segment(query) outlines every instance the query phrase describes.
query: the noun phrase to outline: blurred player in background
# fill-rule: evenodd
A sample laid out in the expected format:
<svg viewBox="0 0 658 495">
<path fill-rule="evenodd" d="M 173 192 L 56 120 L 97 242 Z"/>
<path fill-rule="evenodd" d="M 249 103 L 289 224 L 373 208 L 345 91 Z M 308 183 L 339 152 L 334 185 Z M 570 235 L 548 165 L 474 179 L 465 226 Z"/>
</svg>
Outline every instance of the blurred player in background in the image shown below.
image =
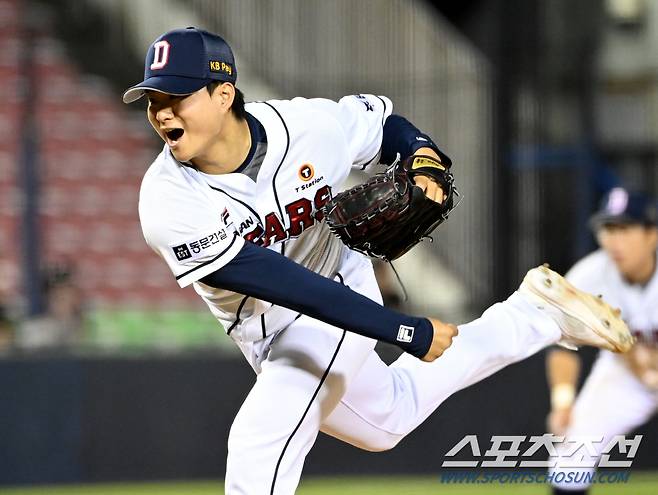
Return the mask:
<svg viewBox="0 0 658 495">
<path fill-rule="evenodd" d="M 602 295 L 604 299 L 622 310 L 622 316 L 637 339 L 635 346 L 625 355 L 616 355 L 606 351 L 601 351 L 577 399 L 575 395 L 581 361 L 575 352 L 555 349 L 549 353 L 547 365 L 548 379 L 551 390 L 551 411 L 548 418 L 548 427 L 553 434 L 571 437 L 604 435 L 603 443 L 597 444 L 602 450 L 613 436 L 628 433 L 645 422 L 655 413 L 658 406 L 658 276 L 656 272 L 656 250 L 658 246 L 657 209 L 655 201 L 639 193 L 631 193 L 616 187 L 604 198 L 602 209 L 592 217 L 591 224 L 601 248 L 577 262 L 565 277 L 579 289 Z M 587 484 L 564 483 L 554 488 L 554 493 L 586 493 Z M 571 458 L 562 455 L 554 472 L 565 471 L 589 472 L 567 466 Z M 558 452 L 563 453 L 564 443 Z"/>
<path fill-rule="evenodd" d="M 6 307 L 0 299 L 0 354 L 8 352 L 12 349 L 14 340 L 14 325 L 9 315 Z"/>
<path fill-rule="evenodd" d="M 20 326 L 17 341 L 18 346 L 23 349 L 35 350 L 47 348 L 69 348 L 77 346 L 83 343 L 85 334 L 84 300 L 80 288 L 76 282 L 74 268 L 68 263 L 47 266 L 42 272 L 42 282 L 46 305 L 45 313 L 25 319 Z"/>
<path fill-rule="evenodd" d="M 584 293 L 569 297 L 565 280 L 546 268 L 531 270 L 520 290 L 507 300 L 488 309 L 480 319 L 462 326 L 454 346 L 443 355 L 457 333 L 456 326 L 433 319 L 413 317 L 384 308 L 369 258 L 344 246 L 330 231 L 323 219 L 322 206 L 340 189 L 351 167 L 364 168 L 422 154 L 425 162 L 444 170 L 451 162 L 431 139 L 402 117 L 392 114 L 392 103 L 385 97 L 355 94 L 338 101 L 302 98 L 244 104 L 242 93 L 235 87 L 237 76 L 232 50 L 221 37 L 192 27 L 164 33 L 151 45 L 146 56 L 144 81 L 123 93 L 126 104 L 147 95 L 147 119 L 166 144 L 144 177 L 140 193 L 139 214 L 146 242 L 165 260 L 182 287 L 193 285 L 259 376 L 236 417 L 229 434 L 226 494 L 290 494 L 296 490 L 305 458 L 320 430 L 365 450 L 378 451 L 392 448 L 436 409 L 449 395 L 559 340 L 573 344 L 591 344 L 624 351 L 632 340 L 625 325 L 604 305 Z M 388 367 L 374 352 L 375 339 L 395 344 L 407 352 Z M 426 176 L 418 175 L 415 183 L 432 201 L 443 202 L 443 190 Z M 578 315 L 576 319 L 566 319 L 564 310 Z"/>
</svg>

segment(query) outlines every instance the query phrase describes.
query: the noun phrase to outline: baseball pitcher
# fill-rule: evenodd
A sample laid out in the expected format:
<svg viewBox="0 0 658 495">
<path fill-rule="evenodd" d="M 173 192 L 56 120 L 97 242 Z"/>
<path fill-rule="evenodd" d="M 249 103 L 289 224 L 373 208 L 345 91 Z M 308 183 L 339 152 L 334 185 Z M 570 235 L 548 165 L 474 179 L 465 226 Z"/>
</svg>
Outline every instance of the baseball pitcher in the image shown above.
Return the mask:
<svg viewBox="0 0 658 495">
<path fill-rule="evenodd" d="M 320 431 L 371 452 L 390 449 L 416 427 L 451 394 L 558 341 L 572 345 L 594 345 L 617 351 L 626 351 L 633 342 L 627 328 L 608 306 L 573 288 L 546 266 L 531 270 L 517 293 L 488 309 L 477 321 L 459 327 L 433 318 L 406 315 L 384 308 L 368 255 L 394 260 L 448 217 L 455 193 L 450 159 L 429 136 L 395 113 L 388 97 L 372 95 L 349 95 L 338 101 L 299 98 L 244 104 L 243 94 L 236 88 L 237 70 L 230 46 L 219 36 L 194 28 L 169 31 L 155 40 L 146 53 L 144 80 L 123 93 L 126 104 L 146 96 L 148 120 L 165 145 L 142 179 L 139 213 L 145 240 L 167 264 L 182 288 L 191 284 L 234 341 L 258 376 L 234 420 L 229 436 L 226 482 L 226 494 L 291 494 L 296 490 L 305 458 Z M 363 169 L 380 167 L 381 172 L 364 185 L 340 192 L 351 167 Z M 377 339 L 397 345 L 406 352 L 392 365 L 386 366 L 373 350 Z"/>
</svg>

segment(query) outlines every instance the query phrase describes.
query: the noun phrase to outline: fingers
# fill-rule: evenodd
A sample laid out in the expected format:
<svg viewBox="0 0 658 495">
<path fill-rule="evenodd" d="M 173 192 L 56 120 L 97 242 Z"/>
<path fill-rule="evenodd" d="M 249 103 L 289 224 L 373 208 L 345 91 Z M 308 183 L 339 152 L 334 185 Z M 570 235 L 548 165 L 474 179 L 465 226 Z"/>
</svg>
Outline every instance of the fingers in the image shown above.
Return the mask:
<svg viewBox="0 0 658 495">
<path fill-rule="evenodd" d="M 459 332 L 457 326 L 453 324 L 447 324 L 435 319 L 429 318 L 432 324 L 434 329 L 433 341 L 427 354 L 422 359 L 423 361 L 432 362 L 443 354 L 445 350 L 452 346 L 453 338 L 457 336 Z"/>
<path fill-rule="evenodd" d="M 420 187 L 428 198 L 440 204 L 444 201 L 444 192 L 439 184 L 429 177 L 422 175 L 418 175 L 414 177 L 414 182 L 416 186 Z"/>
</svg>

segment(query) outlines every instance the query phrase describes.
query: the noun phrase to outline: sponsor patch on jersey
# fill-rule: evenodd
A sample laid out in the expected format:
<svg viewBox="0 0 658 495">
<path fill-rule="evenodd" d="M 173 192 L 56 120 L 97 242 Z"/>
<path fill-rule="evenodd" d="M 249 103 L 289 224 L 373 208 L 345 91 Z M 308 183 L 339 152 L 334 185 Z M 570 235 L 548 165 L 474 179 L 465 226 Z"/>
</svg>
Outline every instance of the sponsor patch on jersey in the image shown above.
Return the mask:
<svg viewBox="0 0 658 495">
<path fill-rule="evenodd" d="M 228 239 L 228 235 L 224 229 L 219 229 L 219 230 L 208 235 L 183 243 L 169 246 L 171 249 L 178 262 L 183 263 L 200 258 L 206 255 L 206 251 L 213 246 Z"/>
<path fill-rule="evenodd" d="M 411 169 L 413 170 L 416 169 L 429 167 L 432 168 L 437 168 L 441 170 L 446 170 L 445 166 L 441 164 L 436 160 L 432 160 L 422 157 L 418 157 L 414 159 Z"/>
<path fill-rule="evenodd" d="M 324 180 L 324 176 L 320 176 L 315 178 L 309 182 L 307 182 L 301 185 L 302 186 L 295 187 L 295 192 L 303 191 L 312 187 L 318 184 Z"/>
<path fill-rule="evenodd" d="M 306 182 L 310 180 L 314 177 L 314 169 L 312 165 L 310 163 L 306 163 L 301 166 L 298 172 L 298 176 L 300 180 Z"/>
<path fill-rule="evenodd" d="M 397 341 L 405 343 L 409 343 L 412 341 L 414 332 L 414 327 L 404 325 L 400 325 L 399 330 L 397 337 Z"/>
<path fill-rule="evenodd" d="M 184 261 L 191 258 L 192 256 L 190 252 L 187 244 L 180 244 L 182 245 L 173 246 L 172 249 L 174 253 L 177 260 L 180 261 Z"/>
</svg>

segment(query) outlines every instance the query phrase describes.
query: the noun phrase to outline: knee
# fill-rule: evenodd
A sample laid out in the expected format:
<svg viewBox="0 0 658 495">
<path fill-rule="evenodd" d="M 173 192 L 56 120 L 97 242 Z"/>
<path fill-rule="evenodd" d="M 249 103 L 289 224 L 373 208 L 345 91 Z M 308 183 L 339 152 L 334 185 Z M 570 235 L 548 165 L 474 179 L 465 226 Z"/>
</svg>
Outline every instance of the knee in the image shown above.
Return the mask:
<svg viewBox="0 0 658 495">
<path fill-rule="evenodd" d="M 384 452 L 392 449 L 397 446 L 404 436 L 401 435 L 386 434 L 384 435 L 380 435 L 376 438 L 372 438 L 367 440 L 366 442 L 358 446 L 362 449 L 371 452 Z"/>
</svg>

